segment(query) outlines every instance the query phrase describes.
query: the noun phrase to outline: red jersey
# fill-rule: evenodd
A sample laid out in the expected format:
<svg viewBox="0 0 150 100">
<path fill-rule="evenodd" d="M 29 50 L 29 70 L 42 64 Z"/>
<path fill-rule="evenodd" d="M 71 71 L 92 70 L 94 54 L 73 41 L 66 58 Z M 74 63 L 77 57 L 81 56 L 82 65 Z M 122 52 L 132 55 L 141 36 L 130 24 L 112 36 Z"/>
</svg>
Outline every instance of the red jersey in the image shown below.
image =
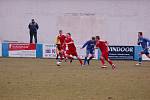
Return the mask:
<svg viewBox="0 0 150 100">
<path fill-rule="evenodd" d="M 108 52 L 108 48 L 107 41 L 97 41 L 96 43 L 96 47 L 98 47 L 101 51 L 102 52 Z"/>
<path fill-rule="evenodd" d="M 68 45 L 68 50 L 72 51 L 76 51 L 76 46 L 75 48 L 74 42 L 71 37 L 67 37 L 65 40 L 67 47 Z"/>
<path fill-rule="evenodd" d="M 63 45 L 64 45 L 66 36 L 64 35 L 58 35 L 58 39 L 60 40 L 60 44 Z"/>
</svg>

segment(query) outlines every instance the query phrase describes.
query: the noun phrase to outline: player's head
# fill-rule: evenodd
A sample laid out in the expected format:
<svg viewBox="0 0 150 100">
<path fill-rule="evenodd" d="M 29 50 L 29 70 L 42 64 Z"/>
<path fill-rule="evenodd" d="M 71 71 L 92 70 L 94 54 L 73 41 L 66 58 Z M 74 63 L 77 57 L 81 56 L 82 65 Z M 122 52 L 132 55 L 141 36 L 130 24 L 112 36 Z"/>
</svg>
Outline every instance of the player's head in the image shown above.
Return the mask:
<svg viewBox="0 0 150 100">
<path fill-rule="evenodd" d="M 96 36 L 96 41 L 99 40 L 100 40 L 100 36 Z"/>
<path fill-rule="evenodd" d="M 95 41 L 95 37 L 90 38 L 94 41 Z"/>
<path fill-rule="evenodd" d="M 59 30 L 59 34 L 62 35 L 63 31 L 62 33 L 62 30 Z"/>
<path fill-rule="evenodd" d="M 35 20 L 33 19 L 30 21 L 33 23 L 35 23 Z"/>
<path fill-rule="evenodd" d="M 139 38 L 143 37 L 143 33 L 142 32 L 138 32 L 138 38 Z"/>
<path fill-rule="evenodd" d="M 66 37 L 71 37 L 71 34 L 70 33 L 66 33 Z"/>
</svg>

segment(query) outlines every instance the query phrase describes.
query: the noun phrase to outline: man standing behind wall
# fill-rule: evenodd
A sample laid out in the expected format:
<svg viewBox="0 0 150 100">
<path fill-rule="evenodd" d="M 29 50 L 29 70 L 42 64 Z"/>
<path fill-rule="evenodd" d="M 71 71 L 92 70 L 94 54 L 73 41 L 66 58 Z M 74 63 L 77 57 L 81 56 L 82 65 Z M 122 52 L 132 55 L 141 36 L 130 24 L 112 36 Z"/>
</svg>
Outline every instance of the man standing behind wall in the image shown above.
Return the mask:
<svg viewBox="0 0 150 100">
<path fill-rule="evenodd" d="M 35 43 L 37 43 L 37 31 L 39 27 L 37 23 L 36 23 L 34 19 L 32 19 L 30 25 L 29 23 L 28 27 L 30 31 L 30 43 L 33 43 L 33 36 L 35 40 Z"/>
</svg>

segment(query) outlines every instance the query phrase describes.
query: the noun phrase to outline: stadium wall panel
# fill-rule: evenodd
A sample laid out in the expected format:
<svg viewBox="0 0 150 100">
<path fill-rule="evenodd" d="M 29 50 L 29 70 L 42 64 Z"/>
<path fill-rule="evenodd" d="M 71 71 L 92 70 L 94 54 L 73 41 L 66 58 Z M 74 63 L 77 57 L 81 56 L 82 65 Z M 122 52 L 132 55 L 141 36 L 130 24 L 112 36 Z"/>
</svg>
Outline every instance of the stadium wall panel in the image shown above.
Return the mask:
<svg viewBox="0 0 150 100">
<path fill-rule="evenodd" d="M 43 44 L 37 44 L 36 47 L 36 57 L 39 58 L 43 58 Z"/>
<path fill-rule="evenodd" d="M 142 47 L 140 46 L 135 46 L 135 51 L 134 56 L 134 60 L 138 60 L 140 51 L 142 50 Z"/>
<path fill-rule="evenodd" d="M 2 43 L 2 56 L 4 57 L 8 57 L 9 55 L 8 50 L 9 46 L 8 43 Z"/>
<path fill-rule="evenodd" d="M 87 40 L 91 38 L 91 36 L 100 35 L 102 39 L 104 39 L 108 41 L 110 45 L 136 45 L 137 38 L 137 32 L 140 31 L 144 32 L 145 37 L 150 37 L 150 27 L 149 29 L 150 23 L 150 0 L 0 0 L 0 40 L 5 41 L 3 40 L 14 41 L 25 42 L 29 42 L 29 34 L 28 25 L 33 17 L 39 25 L 38 36 L 38 43 L 45 43 L 54 44 L 55 38 L 57 33 L 59 29 L 62 29 L 65 33 L 70 31 L 77 45 L 81 45 Z"/>
<path fill-rule="evenodd" d="M 46 44 L 36 44 L 36 58 L 55 58 L 55 48 L 54 50 L 55 46 L 54 45 Z M 9 57 L 9 43 L 2 43 L 2 57 Z M 132 60 L 138 60 L 139 54 L 142 49 L 141 46 L 134 46 L 134 59 Z M 96 55 L 96 59 L 98 59 L 99 61 L 101 54 L 100 50 L 98 50 L 95 55 Z M 79 52 L 79 49 L 78 51 L 79 53 L 82 57 L 83 60 L 85 54 L 85 50 L 82 51 L 84 52 Z M 146 60 L 145 59 L 147 60 L 145 57 L 142 58 L 145 58 L 142 60 Z M 76 49 L 78 49 L 82 46 L 80 46 Z M 120 60 L 122 59 L 117 59 Z M 23 57 L 22 55 L 21 57 Z"/>
</svg>

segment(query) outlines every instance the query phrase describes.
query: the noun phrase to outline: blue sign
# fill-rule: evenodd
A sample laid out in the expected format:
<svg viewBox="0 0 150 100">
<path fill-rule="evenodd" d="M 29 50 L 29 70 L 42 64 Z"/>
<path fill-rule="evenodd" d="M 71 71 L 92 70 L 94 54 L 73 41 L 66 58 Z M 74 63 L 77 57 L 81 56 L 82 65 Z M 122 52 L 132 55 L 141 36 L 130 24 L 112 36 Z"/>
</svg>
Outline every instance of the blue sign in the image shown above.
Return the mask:
<svg viewBox="0 0 150 100">
<path fill-rule="evenodd" d="M 134 46 L 109 46 L 109 57 L 110 59 L 119 60 L 134 60 Z"/>
</svg>

